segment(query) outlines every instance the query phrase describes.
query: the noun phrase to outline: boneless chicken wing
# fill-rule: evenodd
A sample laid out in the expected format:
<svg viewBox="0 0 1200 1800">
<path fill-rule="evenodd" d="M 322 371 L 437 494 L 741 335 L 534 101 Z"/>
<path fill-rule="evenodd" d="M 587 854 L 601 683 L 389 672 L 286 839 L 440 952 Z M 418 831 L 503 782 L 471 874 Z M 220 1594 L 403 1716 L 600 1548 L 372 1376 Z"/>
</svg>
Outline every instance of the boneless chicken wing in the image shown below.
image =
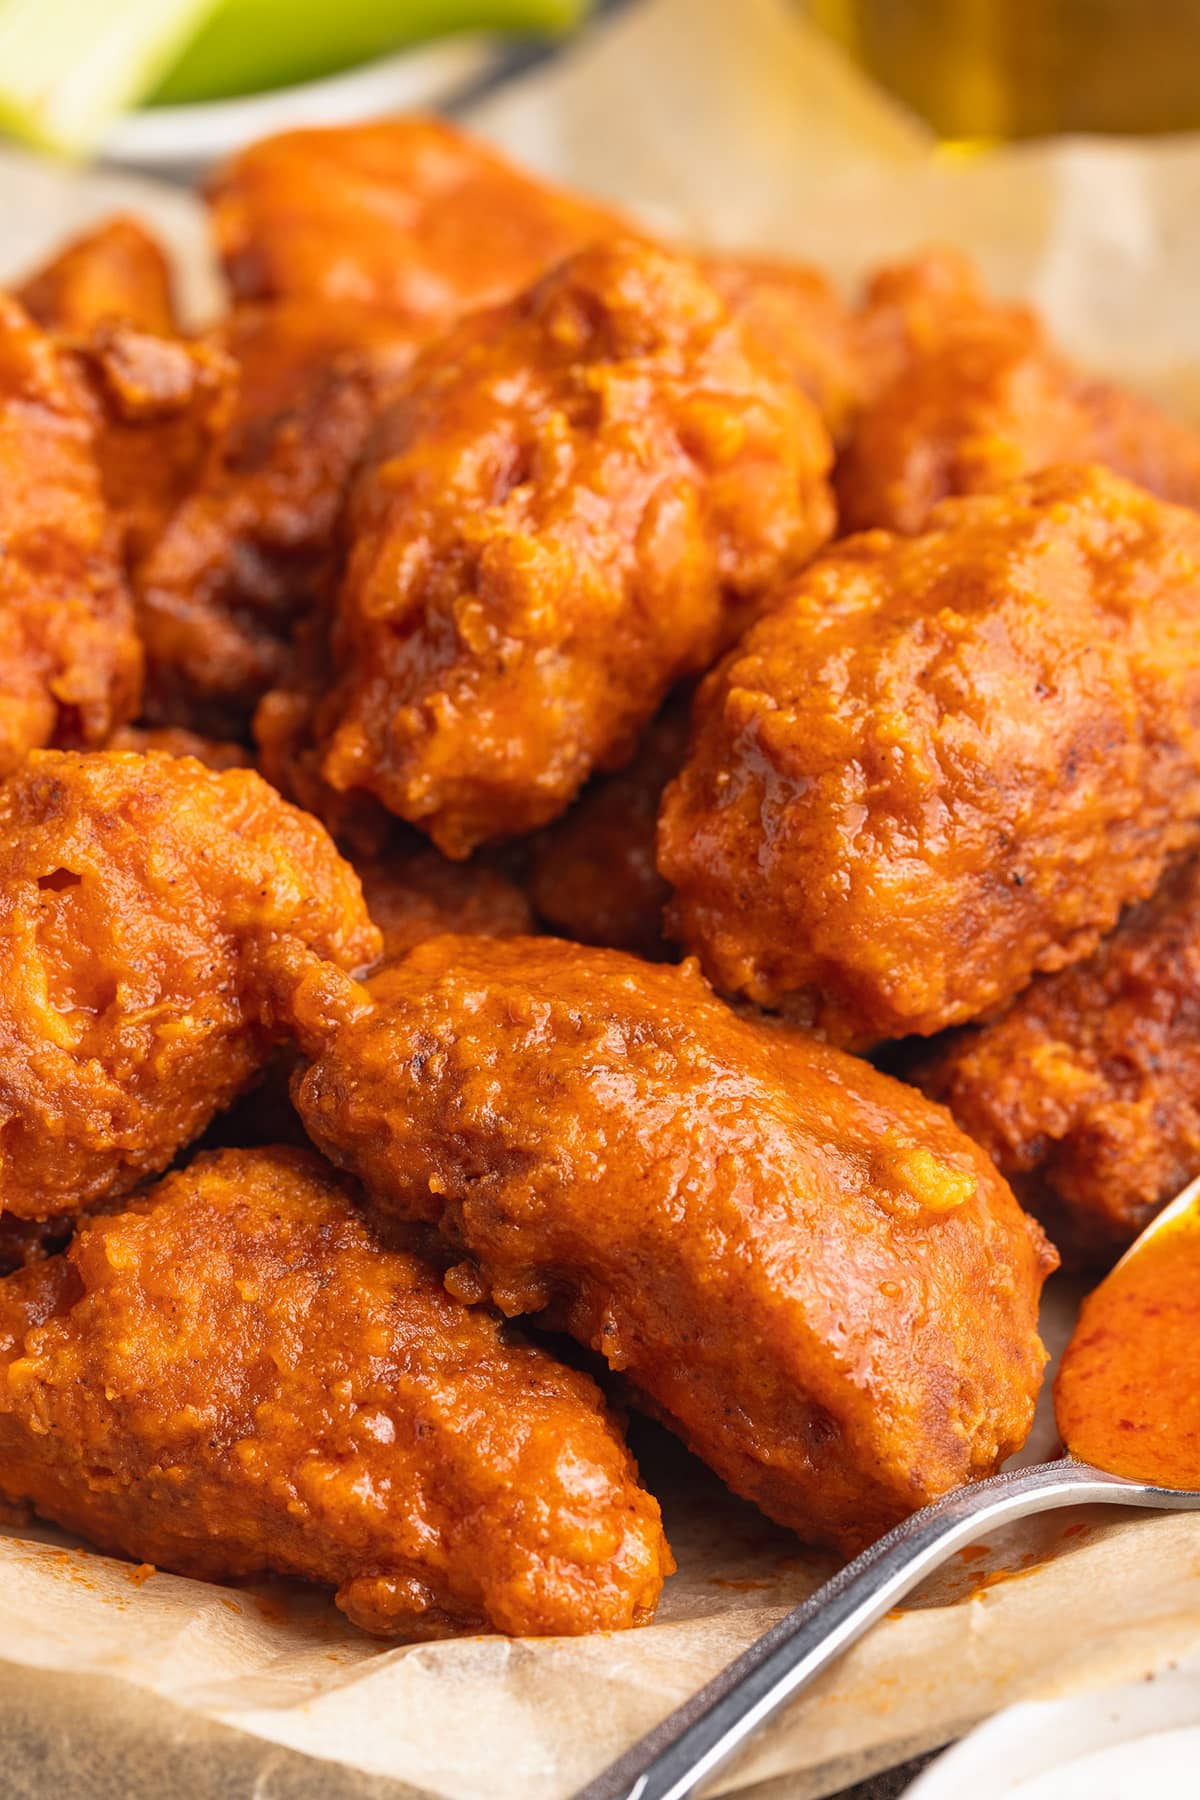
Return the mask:
<svg viewBox="0 0 1200 1800">
<path fill-rule="evenodd" d="M 380 948 L 356 878 L 316 821 L 294 810 L 250 770 L 211 771 L 192 759 L 157 754 L 36 752 L 0 789 L 0 1210 L 35 1219 L 72 1211 L 127 1190 L 162 1167 L 253 1079 L 286 1029 L 281 1022 L 291 987 L 326 961 L 351 970 L 374 960 Z"/>
<path fill-rule="evenodd" d="M 1200 437 L 1143 398 L 1115 384 L 1086 376 L 1051 347 L 1039 319 L 1021 308 L 956 319 L 864 408 L 837 469 L 839 518 L 844 531 L 879 526 L 906 532 L 923 531 L 935 504 L 950 496 L 989 492 L 1055 463 L 1100 462 L 1171 501 L 1200 506 Z"/>
<path fill-rule="evenodd" d="M 307 1130 L 332 1158 L 362 1177 L 379 1215 L 434 1224 L 463 1259 L 445 1278 L 452 1291 L 564 1327 L 603 1356 L 731 1487 L 807 1538 L 854 1550 L 949 1486 L 989 1472 L 1027 1433 L 1044 1358 L 1036 1329 L 1038 1288 L 1054 1256 L 986 1158 L 940 1109 L 901 1084 L 794 1031 L 739 1019 L 714 997 L 692 963 L 677 969 L 557 941 L 435 938 L 368 981 L 371 1004 L 330 1035 L 331 1007 L 302 1028 L 316 1057 L 294 1090 Z"/>
<path fill-rule="evenodd" d="M 813 1024 L 834 1041 L 857 1046 L 966 1021 L 1011 999 L 1035 972 L 1060 968 L 1089 954 L 1126 905 L 1149 895 L 1172 854 L 1197 842 L 1200 782 L 1200 521 L 1097 469 L 1058 469 L 995 496 L 945 502 L 925 535 L 905 540 L 877 531 L 844 541 L 786 588 L 699 693 L 688 760 L 663 800 L 658 866 L 674 887 L 672 927 L 719 987 Z"/>
<path fill-rule="evenodd" d="M 1038 977 L 996 1021 L 955 1034 L 907 1071 L 925 1090 L 949 1106 L 965 1130 L 985 1148 L 1028 1206 L 1046 1220 L 1059 1247 L 1076 1262 L 1109 1263 L 1138 1235 L 1156 1211 L 1200 1171 L 1200 864 L 1194 858 L 1169 872 L 1152 898 L 1130 911 L 1090 958 L 1055 974 Z"/>
<path fill-rule="evenodd" d="M 707 255 L 701 260 L 705 274 L 749 334 L 782 365 L 816 405 L 835 444 L 843 440 L 862 401 L 864 373 L 856 339 L 855 318 L 820 271 L 807 265 L 759 255 Z"/>
<path fill-rule="evenodd" d="M 101 743 L 135 712 L 141 692 L 142 656 L 119 563 L 117 534 L 103 499 L 92 418 L 73 371 L 52 341 L 38 330 L 15 302 L 0 295 L 0 594 L 0 777 L 14 769 L 28 750 L 44 745 L 87 746 Z"/>
<path fill-rule="evenodd" d="M 400 399 L 381 424 L 348 510 L 349 565 L 334 608 L 333 648 L 338 678 L 315 712 L 321 776 L 335 792 L 363 791 L 430 834 L 444 854 L 461 857 L 482 841 L 523 834 L 561 812 L 593 767 L 618 766 L 674 681 L 704 665 L 777 576 L 803 562 L 829 533 L 828 440 L 811 402 L 755 351 L 692 263 L 624 240 L 581 253 L 506 308 L 471 316 L 417 359 Z"/>
<path fill-rule="evenodd" d="M 48 330 L 67 335 L 88 335 L 95 327 L 119 321 L 142 331 L 172 336 L 178 329 L 169 264 L 161 245 L 135 217 L 118 214 L 67 243 L 53 258 L 30 274 L 15 292 L 30 316 Z"/>
<path fill-rule="evenodd" d="M 302 299 L 384 308 L 415 323 L 441 320 L 505 299 L 565 256 L 622 228 L 615 212 L 548 186 L 511 166 L 490 147 L 440 119 L 408 117 L 335 128 L 291 131 L 253 144 L 219 172 L 208 186 L 216 243 L 238 300 Z"/>
<path fill-rule="evenodd" d="M 105 1548 L 185 1574 L 216 1580 L 271 1571 L 334 1585 L 345 1615 L 369 1632 L 425 1637 L 492 1627 L 514 1634 L 574 1633 L 630 1627 L 650 1617 L 671 1562 L 657 1512 L 592 1381 L 506 1333 L 492 1315 L 449 1298 L 431 1265 L 375 1243 L 355 1212 L 346 1185 L 309 1152 L 275 1149 L 204 1156 L 116 1214 L 84 1221 L 69 1250 L 0 1281 L 0 1492 Z"/>
</svg>

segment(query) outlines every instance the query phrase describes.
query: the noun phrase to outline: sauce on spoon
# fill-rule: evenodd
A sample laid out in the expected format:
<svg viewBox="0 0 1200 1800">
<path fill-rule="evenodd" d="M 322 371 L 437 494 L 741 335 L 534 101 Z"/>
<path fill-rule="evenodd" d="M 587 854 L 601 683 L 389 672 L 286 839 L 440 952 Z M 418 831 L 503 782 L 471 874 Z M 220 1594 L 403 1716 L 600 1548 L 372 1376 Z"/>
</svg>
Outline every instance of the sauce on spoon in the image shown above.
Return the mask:
<svg viewBox="0 0 1200 1800">
<path fill-rule="evenodd" d="M 1054 1390 L 1055 1413 L 1062 1441 L 1076 1458 L 1111 1473 L 1160 1486 L 1200 1489 L 1200 1214 L 1194 1204 L 1152 1229 L 1086 1300 L 1062 1361 Z"/>
</svg>

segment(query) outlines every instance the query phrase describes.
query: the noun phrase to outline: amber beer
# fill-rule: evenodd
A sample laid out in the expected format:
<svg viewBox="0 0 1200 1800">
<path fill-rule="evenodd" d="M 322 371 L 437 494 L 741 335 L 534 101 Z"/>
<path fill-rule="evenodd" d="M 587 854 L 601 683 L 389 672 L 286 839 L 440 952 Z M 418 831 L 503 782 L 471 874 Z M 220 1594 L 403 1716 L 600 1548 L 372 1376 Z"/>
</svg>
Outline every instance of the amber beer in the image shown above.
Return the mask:
<svg viewBox="0 0 1200 1800">
<path fill-rule="evenodd" d="M 923 117 L 946 139 L 1015 138 L 1064 132 L 1161 133 L 1200 128 L 1200 0 L 807 0 L 809 13 L 847 48 L 864 70 Z"/>
</svg>

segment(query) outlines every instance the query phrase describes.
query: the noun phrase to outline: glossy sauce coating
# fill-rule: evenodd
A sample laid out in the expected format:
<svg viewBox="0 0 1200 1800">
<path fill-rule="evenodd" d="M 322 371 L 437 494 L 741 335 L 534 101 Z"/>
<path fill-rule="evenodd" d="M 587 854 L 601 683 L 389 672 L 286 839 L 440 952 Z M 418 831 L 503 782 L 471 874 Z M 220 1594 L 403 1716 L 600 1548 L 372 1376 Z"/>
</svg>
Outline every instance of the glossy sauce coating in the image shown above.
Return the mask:
<svg viewBox="0 0 1200 1800">
<path fill-rule="evenodd" d="M 0 1491 L 111 1551 L 188 1575 L 217 1580 L 271 1571 L 335 1585 L 340 1609 L 367 1632 L 427 1637 L 488 1628 L 533 1635 L 620 1629 L 648 1619 L 671 1563 L 654 1500 L 638 1486 L 635 1468 L 594 1384 L 503 1330 L 489 1313 L 451 1300 L 431 1265 L 377 1244 L 357 1216 L 349 1188 L 312 1153 L 275 1149 L 204 1156 L 117 1214 L 84 1221 L 68 1252 L 0 1282 Z"/>
<path fill-rule="evenodd" d="M 137 218 L 119 213 L 68 242 L 48 262 L 34 270 L 15 291 L 30 316 L 45 329 L 68 335 L 86 335 L 98 326 L 118 321 L 142 331 L 169 336 L 178 332 L 169 265 L 162 247 Z"/>
<path fill-rule="evenodd" d="M 594 768 L 618 765 L 674 681 L 705 665 L 779 575 L 802 564 L 829 533 L 828 441 L 812 403 L 754 350 L 691 262 L 620 240 L 574 257 L 506 308 L 468 318 L 417 359 L 400 400 L 382 423 L 348 511 L 349 566 L 336 603 L 333 642 L 339 677 L 316 715 L 323 778 L 338 792 L 361 789 L 428 833 L 444 853 L 459 858 L 482 842 L 522 834 L 558 815 Z"/>
<path fill-rule="evenodd" d="M 809 1539 L 855 1550 L 936 1494 L 994 1468 L 1026 1435 L 1045 1357 L 1036 1330 L 1038 1289 L 1055 1257 L 978 1148 L 916 1092 L 809 1038 L 738 1019 L 714 997 L 692 963 L 676 969 L 551 940 L 438 937 L 367 983 L 372 1005 L 327 1039 L 329 1009 L 305 1031 L 316 1058 L 293 1092 L 313 1140 L 362 1179 L 379 1214 L 434 1224 L 465 1260 L 446 1277 L 452 1291 L 541 1317 L 598 1351 L 731 1487 Z"/>
<path fill-rule="evenodd" d="M 103 497 L 93 421 L 69 361 L 12 300 L 0 295 L 0 575 L 0 777 L 14 769 L 28 750 L 45 745 L 86 746 L 98 744 L 135 713 L 140 698 L 143 660 L 118 559 L 118 539 Z"/>
<path fill-rule="evenodd" d="M 1087 377 L 1051 348 L 1039 319 L 1023 309 L 995 310 L 952 320 L 930 348 L 916 354 L 859 417 L 836 474 L 840 526 L 845 532 L 880 526 L 908 533 L 925 530 L 935 504 L 952 496 L 994 491 L 1041 468 L 1064 461 L 1103 463 L 1170 501 L 1200 505 L 1200 437 L 1141 397 L 1116 385 Z"/>
<path fill-rule="evenodd" d="M 376 417 L 416 347 L 414 333 L 392 318 L 351 308 L 283 303 L 269 307 L 241 307 L 211 334 L 205 352 L 228 362 L 234 373 L 233 407 L 214 454 L 139 562 L 135 572 L 140 627 L 149 653 L 147 709 L 155 721 L 222 734 L 244 734 L 259 697 L 288 668 L 297 631 L 331 580 L 338 521 L 348 486 Z"/>
<path fill-rule="evenodd" d="M 1044 1220 L 1060 1250 L 1074 1262 L 1108 1263 L 1133 1240 L 1153 1217 L 1200 1169 L 1200 861 L 1192 860 L 1169 872 L 1151 899 L 1129 912 L 1089 958 L 1055 974 L 1038 977 L 999 1019 L 955 1035 L 907 1072 L 928 1094 L 948 1105 L 964 1129 L 984 1147 L 1027 1205 Z"/>
<path fill-rule="evenodd" d="M 0 1210 L 34 1219 L 77 1210 L 155 1174 L 252 1080 L 287 1027 L 283 1018 L 293 987 L 327 962 L 349 970 L 373 961 L 380 947 L 354 875 L 316 821 L 286 805 L 256 774 L 246 770 L 211 771 L 192 759 L 155 754 L 38 752 L 0 790 Z"/>
<path fill-rule="evenodd" d="M 863 366 L 857 351 L 853 316 L 820 269 L 763 255 L 705 255 L 700 261 L 705 274 L 750 336 L 775 357 L 817 407 L 835 444 L 845 439 L 862 399 Z"/>
<path fill-rule="evenodd" d="M 505 299 L 563 257 L 622 228 L 614 211 L 559 191 L 514 168 L 486 144 L 442 120 L 411 116 L 344 127 L 292 131 L 262 140 L 241 153 L 208 185 L 216 242 L 234 293 L 241 300 L 297 298 L 385 308 L 414 322 L 440 320 Z"/>
<path fill-rule="evenodd" d="M 675 888 L 670 925 L 719 987 L 798 1017 L 844 1045 L 936 1031 L 1005 1004 L 1040 970 L 1059 969 L 1088 955 L 1125 906 L 1150 894 L 1172 854 L 1197 842 L 1200 773 L 1200 521 L 1097 469 L 1060 468 L 993 496 L 946 502 L 920 538 L 870 533 L 840 543 L 783 591 L 697 695 L 690 757 L 663 799 L 658 867 Z"/>
<path fill-rule="evenodd" d="M 236 370 L 230 358 L 212 346 L 148 333 L 117 320 L 99 324 L 86 337 L 71 340 L 70 361 L 77 370 L 92 418 L 104 497 L 119 526 L 126 563 L 134 565 L 149 549 L 177 507 L 184 503 L 216 457 L 235 406 Z"/>
<path fill-rule="evenodd" d="M 1078 1458 L 1114 1474 L 1167 1487 L 1200 1489 L 1200 1391 L 1195 1374 L 1197 1331 L 1200 1321 L 1200 1222 L 1194 1210 L 1156 1230 L 1088 1296 L 1061 1363 L 1054 1390 L 1056 1420 L 1065 1445 Z"/>
</svg>

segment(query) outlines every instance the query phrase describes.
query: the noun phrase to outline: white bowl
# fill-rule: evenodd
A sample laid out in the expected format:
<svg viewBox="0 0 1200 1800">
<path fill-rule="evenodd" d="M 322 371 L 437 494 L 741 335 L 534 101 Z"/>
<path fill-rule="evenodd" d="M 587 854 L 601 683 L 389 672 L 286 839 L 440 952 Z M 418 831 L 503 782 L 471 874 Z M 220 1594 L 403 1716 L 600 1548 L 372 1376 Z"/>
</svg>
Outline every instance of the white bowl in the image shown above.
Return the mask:
<svg viewBox="0 0 1200 1800">
<path fill-rule="evenodd" d="M 504 52 L 499 39 L 471 33 L 384 57 L 321 80 L 218 102 L 145 108 L 124 116 L 104 143 L 101 154 L 107 163 L 176 178 L 189 178 L 259 137 L 300 126 L 337 124 L 398 111 L 444 106 L 500 65 Z"/>
<path fill-rule="evenodd" d="M 1190 1800 L 1200 1789 L 1200 1666 L 1192 1662 L 1136 1683 L 1053 1701 L 1023 1703 L 1004 1710 L 930 1765 L 905 1792 L 904 1800 L 1056 1800 Z"/>
</svg>

